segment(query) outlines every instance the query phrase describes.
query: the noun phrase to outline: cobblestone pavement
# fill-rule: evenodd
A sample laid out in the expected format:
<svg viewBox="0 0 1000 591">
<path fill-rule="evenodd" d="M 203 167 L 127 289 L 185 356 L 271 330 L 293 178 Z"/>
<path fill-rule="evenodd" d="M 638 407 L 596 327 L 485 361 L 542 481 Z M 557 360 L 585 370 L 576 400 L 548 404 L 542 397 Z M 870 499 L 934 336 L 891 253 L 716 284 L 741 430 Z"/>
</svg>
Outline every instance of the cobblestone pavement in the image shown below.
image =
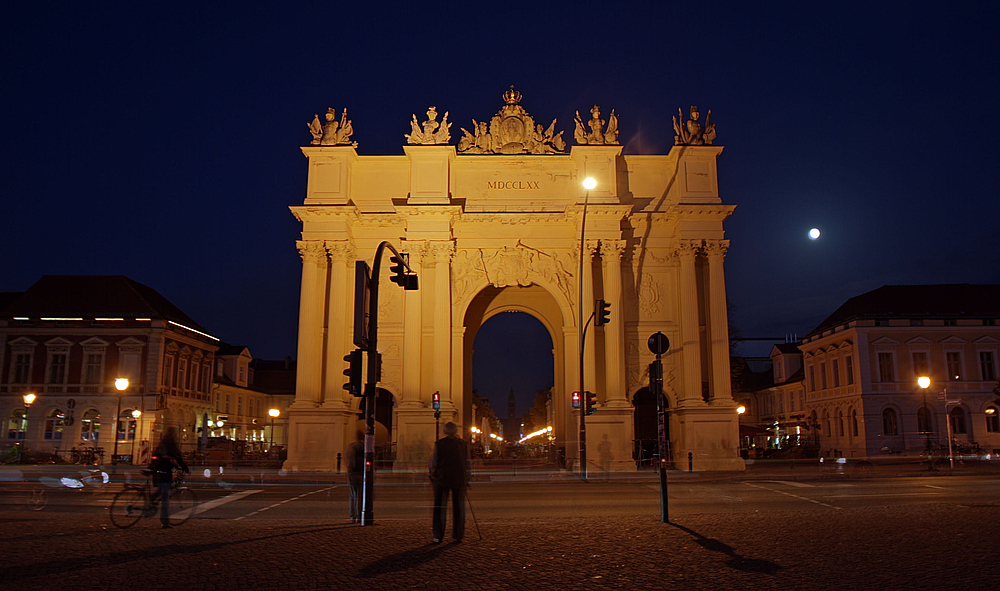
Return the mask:
<svg viewBox="0 0 1000 591">
<path fill-rule="evenodd" d="M 866 509 L 791 511 L 772 513 L 686 515 L 671 524 L 660 523 L 658 514 L 625 518 L 480 520 L 481 541 L 470 517 L 464 543 L 430 544 L 430 518 L 380 522 L 368 528 L 332 520 L 290 521 L 224 521 L 201 518 L 169 530 L 158 530 L 156 519 L 146 519 L 128 531 L 111 527 L 106 512 L 53 514 L 24 509 L 0 511 L 0 588 L 9 589 L 316 589 L 849 589 L 996 589 L 995 558 L 999 550 L 1000 502 L 976 506 L 923 505 Z"/>
</svg>

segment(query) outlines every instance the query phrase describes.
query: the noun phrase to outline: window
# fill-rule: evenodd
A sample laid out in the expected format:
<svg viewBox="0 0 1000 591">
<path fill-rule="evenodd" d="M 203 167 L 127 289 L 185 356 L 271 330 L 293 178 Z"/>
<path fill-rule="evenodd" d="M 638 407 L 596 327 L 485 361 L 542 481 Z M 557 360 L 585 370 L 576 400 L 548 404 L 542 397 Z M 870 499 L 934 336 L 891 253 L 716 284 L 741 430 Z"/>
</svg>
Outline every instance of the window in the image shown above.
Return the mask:
<svg viewBox="0 0 1000 591">
<path fill-rule="evenodd" d="M 834 387 L 841 387 L 841 380 L 839 366 L 839 359 L 832 359 L 832 365 L 833 383 Z"/>
<path fill-rule="evenodd" d="M 917 425 L 919 433 L 928 433 L 932 432 L 931 412 L 926 406 L 921 406 L 917 412 Z"/>
<path fill-rule="evenodd" d="M 96 353 L 87 353 L 85 356 L 85 361 L 83 379 L 83 383 L 88 384 L 99 384 L 103 382 L 102 375 L 103 355 Z"/>
<path fill-rule="evenodd" d="M 824 431 L 832 436 L 831 419 L 828 411 L 824 411 L 823 416 L 823 427 Z"/>
<path fill-rule="evenodd" d="M 32 357 L 31 353 L 18 353 L 14 355 L 12 375 L 11 384 L 27 384 L 30 380 L 30 373 Z"/>
<path fill-rule="evenodd" d="M 883 426 L 883 435 L 888 436 L 894 436 L 898 435 L 898 424 L 896 412 L 892 409 L 885 409 L 882 414 Z"/>
<path fill-rule="evenodd" d="M 910 322 L 910 326 L 923 326 L 923 320 L 911 320 Z"/>
<path fill-rule="evenodd" d="M 65 424 L 65 415 L 60 409 L 54 409 L 45 420 L 44 431 L 44 439 L 49 440 L 61 440 Z"/>
<path fill-rule="evenodd" d="M 116 434 L 119 441 L 126 441 L 135 439 L 137 421 L 132 415 L 133 409 L 124 409 L 119 416 L 117 423 L 117 432 Z"/>
<path fill-rule="evenodd" d="M 827 374 L 827 367 L 825 363 L 820 363 L 820 381 L 822 389 L 827 389 L 828 385 Z"/>
<path fill-rule="evenodd" d="M 961 354 L 956 351 L 946 352 L 946 361 L 948 373 L 948 381 L 957 381 L 961 379 Z"/>
<path fill-rule="evenodd" d="M 992 433 L 1000 433 L 1000 410 L 992 406 L 985 409 L 986 421 L 986 431 Z"/>
<path fill-rule="evenodd" d="M 876 320 L 875 322 L 875 326 L 880 327 L 887 327 L 890 325 L 889 324 L 888 320 Z"/>
<path fill-rule="evenodd" d="M 878 360 L 879 382 L 894 382 L 894 363 L 892 353 L 885 352 L 883 353 L 878 353 Z"/>
<path fill-rule="evenodd" d="M 984 319 L 983 321 L 983 325 L 986 326 L 995 326 L 996 324 L 996 320 L 994 319 Z"/>
<path fill-rule="evenodd" d="M 959 407 L 955 407 L 949 414 L 949 418 L 951 422 L 951 428 L 952 434 L 966 434 L 967 432 L 966 428 L 965 413 L 963 409 Z"/>
<path fill-rule="evenodd" d="M 845 360 L 846 384 L 850 385 L 854 384 L 853 359 L 853 356 L 847 356 Z"/>
<path fill-rule="evenodd" d="M 943 323 L 944 326 L 957 326 L 957 321 L 954 319 L 945 319 Z"/>
<path fill-rule="evenodd" d="M 175 376 L 174 387 L 178 386 L 183 389 L 185 386 L 187 378 L 187 359 L 180 359 L 178 366 L 178 376 Z"/>
<path fill-rule="evenodd" d="M 852 410 L 852 434 L 855 438 L 859 435 L 859 430 L 858 415 L 857 410 Z"/>
<path fill-rule="evenodd" d="M 231 412 L 231 395 L 227 392 L 225 399 L 225 411 L 227 414 Z"/>
<path fill-rule="evenodd" d="M 838 436 L 843 437 L 845 433 L 844 415 L 843 411 L 838 411 L 837 420 L 838 418 Z"/>
<path fill-rule="evenodd" d="M 814 392 L 816 390 L 815 369 L 812 365 L 809 368 L 809 389 Z"/>
<path fill-rule="evenodd" d="M 13 411 L 8 421 L 7 435 L 7 439 L 16 440 L 24 440 L 25 420 L 25 410 L 22 408 L 18 408 Z"/>
<path fill-rule="evenodd" d="M 162 385 L 167 386 L 171 386 L 171 377 L 173 373 L 174 361 L 173 356 L 167 356 L 164 361 L 164 367 L 162 379 Z"/>
<path fill-rule="evenodd" d="M 85 442 L 90 442 L 97 443 L 99 439 L 100 425 L 100 415 L 96 409 L 92 409 L 84 413 L 81 423 L 81 440 Z"/>
<path fill-rule="evenodd" d="M 914 377 L 929 376 L 929 369 L 928 356 L 927 352 L 914 352 L 912 355 Z"/>
<path fill-rule="evenodd" d="M 48 383 L 53 384 L 63 384 L 66 380 L 66 367 L 68 354 L 64 353 L 54 353 L 50 355 L 49 364 Z"/>
<path fill-rule="evenodd" d="M 996 371 L 994 361 L 994 356 L 992 351 L 980 351 L 979 356 L 981 376 L 982 381 L 996 381 Z"/>
</svg>

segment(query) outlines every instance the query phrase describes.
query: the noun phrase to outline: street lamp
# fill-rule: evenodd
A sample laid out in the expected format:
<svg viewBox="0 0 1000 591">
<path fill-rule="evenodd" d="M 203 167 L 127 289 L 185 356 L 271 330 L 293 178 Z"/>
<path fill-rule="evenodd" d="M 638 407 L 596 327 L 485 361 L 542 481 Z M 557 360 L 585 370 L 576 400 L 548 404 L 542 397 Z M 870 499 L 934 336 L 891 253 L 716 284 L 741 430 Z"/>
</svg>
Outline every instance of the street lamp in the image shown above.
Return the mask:
<svg viewBox="0 0 1000 591">
<path fill-rule="evenodd" d="M 923 397 L 923 402 L 925 437 L 925 450 L 928 454 L 928 460 L 930 463 L 931 469 L 933 469 L 933 464 L 930 458 L 930 416 L 926 399 L 927 391 L 931 383 L 930 377 L 925 376 L 921 376 L 917 378 L 917 385 L 922 389 Z"/>
<path fill-rule="evenodd" d="M 118 400 L 118 405 L 115 417 L 116 421 L 115 430 L 115 442 L 112 460 L 113 464 L 117 465 L 118 445 L 119 438 L 118 434 L 119 430 L 122 398 L 129 385 L 129 380 L 123 377 L 119 377 L 114 382 L 115 388 L 120 392 Z"/>
<path fill-rule="evenodd" d="M 585 249 L 585 228 L 587 207 L 589 200 L 589 192 L 597 186 L 595 178 L 589 177 L 583 181 L 583 186 L 586 190 L 582 213 L 581 226 L 578 303 L 580 339 L 579 350 L 580 356 L 579 390 L 581 394 L 586 391 L 584 387 L 585 360 L 584 353 L 586 328 L 584 324 L 584 271 Z M 581 408 L 579 434 L 581 476 L 585 481 L 587 477 L 586 448 L 586 411 Z"/>
<path fill-rule="evenodd" d="M 37 396 L 33 393 L 29 392 L 23 395 L 22 397 L 25 407 L 25 411 L 22 426 L 22 439 L 18 451 L 18 463 L 20 463 L 22 451 L 27 441 L 27 436 L 28 412 L 31 405 L 35 400 Z"/>
<path fill-rule="evenodd" d="M 269 448 L 273 447 L 274 425 L 274 419 L 280 415 L 280 410 L 275 408 L 268 409 L 268 414 L 271 418 L 271 426 L 270 443 Z"/>
</svg>

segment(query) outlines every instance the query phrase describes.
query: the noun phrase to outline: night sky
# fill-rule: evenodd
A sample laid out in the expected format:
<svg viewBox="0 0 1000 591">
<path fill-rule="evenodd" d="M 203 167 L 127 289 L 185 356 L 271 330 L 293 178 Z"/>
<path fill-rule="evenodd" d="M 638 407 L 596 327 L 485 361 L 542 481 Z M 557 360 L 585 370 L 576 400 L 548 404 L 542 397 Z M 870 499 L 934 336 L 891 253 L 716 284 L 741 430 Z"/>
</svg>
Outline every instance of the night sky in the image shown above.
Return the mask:
<svg viewBox="0 0 1000 591">
<path fill-rule="evenodd" d="M 727 289 L 743 336 L 804 335 L 848 298 L 889 283 L 1000 283 L 997 238 L 1000 137 L 998 122 L 998 4 L 993 2 L 921 3 L 733 3 L 685 2 L 554 3 L 505 1 L 448 5 L 381 3 L 186 3 L 10 3 L 0 13 L 3 35 L 2 214 L 0 218 L 0 291 L 23 291 L 44 274 L 123 274 L 154 288 L 221 339 L 248 346 L 256 358 L 295 356 L 300 260 L 294 245 L 300 227 L 286 208 L 304 200 L 307 162 L 298 149 L 310 140 L 306 124 L 329 107 L 349 110 L 360 155 L 401 154 L 411 117 L 434 105 L 454 122 L 453 141 L 476 119 L 487 119 L 503 105 L 501 94 L 513 83 L 523 94 L 522 107 L 546 125 L 554 116 L 571 139 L 573 114 L 597 104 L 617 111 L 625 154 L 667 154 L 673 142 L 671 115 L 694 104 L 711 113 L 718 130 L 720 191 L 724 202 L 738 205 L 727 225 Z M 495 368 L 477 368 L 477 386 L 505 416 L 509 383 L 499 378 L 513 360 L 500 360 Z M 535 388 L 525 384 L 518 407 L 526 412 Z M 810 241 L 806 233 L 814 226 L 822 229 L 820 240 Z"/>
</svg>

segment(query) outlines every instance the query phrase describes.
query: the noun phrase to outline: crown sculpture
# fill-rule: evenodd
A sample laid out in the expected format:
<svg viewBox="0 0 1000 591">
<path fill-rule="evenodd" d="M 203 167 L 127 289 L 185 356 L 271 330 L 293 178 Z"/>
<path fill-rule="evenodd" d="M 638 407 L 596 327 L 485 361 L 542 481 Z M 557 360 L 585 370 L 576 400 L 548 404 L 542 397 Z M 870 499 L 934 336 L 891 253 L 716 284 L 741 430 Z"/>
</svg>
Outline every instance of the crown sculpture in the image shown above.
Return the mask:
<svg viewBox="0 0 1000 591">
<path fill-rule="evenodd" d="M 576 113 L 575 122 L 574 138 L 578 144 L 605 145 L 614 145 L 618 144 L 618 121 L 614 111 L 612 110 L 607 123 L 607 129 L 604 130 L 605 121 L 600 118 L 600 106 L 595 104 L 591 111 L 592 117 L 588 123 L 591 130 L 589 133 L 585 130 L 583 121 L 578 110 Z"/>
<path fill-rule="evenodd" d="M 440 123 L 436 122 L 437 114 L 436 107 L 430 106 L 427 113 L 428 120 L 422 123 L 422 130 L 414 113 L 411 122 L 411 134 L 403 134 L 407 139 L 407 144 L 447 144 L 450 140 L 450 128 L 452 124 L 447 121 L 448 117 L 448 112 L 446 111 Z"/>
<path fill-rule="evenodd" d="M 561 132 L 555 133 L 555 118 L 546 130 L 539 124 L 519 105 L 522 95 L 512 86 L 503 96 L 506 105 L 488 122 L 478 122 L 473 118 L 473 133 L 462 127 L 463 137 L 458 141 L 457 152 L 464 154 L 546 154 L 563 153 L 566 145 Z"/>
<path fill-rule="evenodd" d="M 326 124 L 321 124 L 317 114 L 314 114 L 314 120 L 307 125 L 313 138 L 309 145 L 351 145 L 356 148 L 358 142 L 351 142 L 350 137 L 353 133 L 352 121 L 347 119 L 346 108 L 342 111 L 341 121 L 337 122 L 335 108 L 329 108 L 325 116 Z"/>
<path fill-rule="evenodd" d="M 673 117 L 673 125 L 675 132 L 675 145 L 712 145 L 716 135 L 715 127 L 711 120 L 711 110 L 708 111 L 704 126 L 698 121 L 699 117 L 699 112 L 697 106 L 692 106 L 690 110 L 690 118 L 684 125 L 682 111 L 678 108 L 678 116 Z"/>
</svg>

